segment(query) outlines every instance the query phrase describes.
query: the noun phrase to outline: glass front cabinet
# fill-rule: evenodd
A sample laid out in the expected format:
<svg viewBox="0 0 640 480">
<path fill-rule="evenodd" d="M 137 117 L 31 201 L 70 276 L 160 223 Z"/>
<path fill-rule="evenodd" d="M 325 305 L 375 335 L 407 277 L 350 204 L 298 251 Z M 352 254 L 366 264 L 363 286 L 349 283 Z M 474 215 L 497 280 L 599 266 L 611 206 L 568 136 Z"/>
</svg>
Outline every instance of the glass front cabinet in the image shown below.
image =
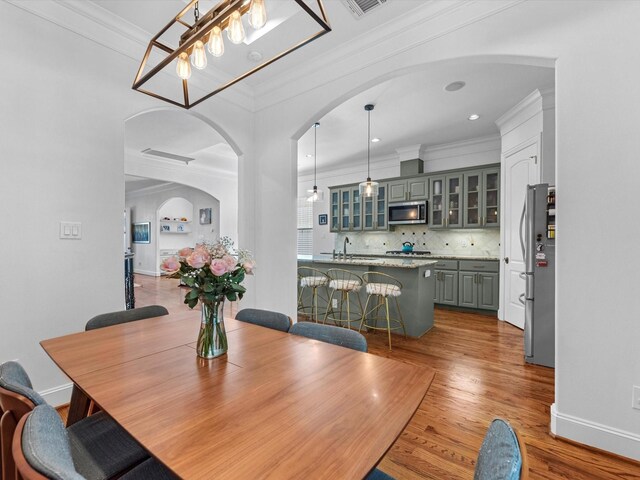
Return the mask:
<svg viewBox="0 0 640 480">
<path fill-rule="evenodd" d="M 363 230 L 387 230 L 387 184 L 380 184 L 379 187 L 377 196 L 363 198 Z"/>
<path fill-rule="evenodd" d="M 499 171 L 497 168 L 487 169 L 468 172 L 464 174 L 464 227 L 468 228 L 499 227 Z"/>
<path fill-rule="evenodd" d="M 330 189 L 330 210 L 331 214 L 330 231 L 333 232 L 363 230 L 363 219 L 366 227 L 367 222 L 374 222 L 373 212 L 373 204 L 363 203 L 359 191 L 359 187 L 357 184 L 338 189 Z"/>
<path fill-rule="evenodd" d="M 428 198 L 428 228 L 438 229 L 449 228 L 486 228 L 499 227 L 500 177 L 500 167 L 496 165 L 484 167 L 417 176 L 380 183 L 378 195 L 373 197 L 360 197 L 359 184 L 347 185 L 330 189 L 329 219 L 331 232 L 388 230 L 387 219 L 388 202 L 393 201 L 389 196 L 395 187 L 396 198 L 403 187 L 405 198 L 417 199 Z"/>
<path fill-rule="evenodd" d="M 463 224 L 462 219 L 462 186 L 463 174 L 441 176 L 430 178 L 429 226 L 432 228 L 461 228 Z"/>
<path fill-rule="evenodd" d="M 340 213 L 339 215 L 340 207 L 340 190 L 330 190 L 330 232 L 336 232 L 340 231 Z"/>
</svg>

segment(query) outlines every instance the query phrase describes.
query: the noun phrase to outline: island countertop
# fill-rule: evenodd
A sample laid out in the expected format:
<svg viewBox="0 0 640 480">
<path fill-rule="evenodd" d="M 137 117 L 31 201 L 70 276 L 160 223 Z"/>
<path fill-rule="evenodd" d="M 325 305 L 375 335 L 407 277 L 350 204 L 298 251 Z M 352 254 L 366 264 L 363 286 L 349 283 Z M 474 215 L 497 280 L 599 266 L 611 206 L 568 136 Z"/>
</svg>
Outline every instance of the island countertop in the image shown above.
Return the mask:
<svg viewBox="0 0 640 480">
<path fill-rule="evenodd" d="M 491 256 L 473 255 L 439 254 L 433 254 L 419 255 L 408 253 L 389 254 L 385 253 L 353 253 L 353 257 L 357 258 L 361 257 L 374 258 L 398 258 L 402 259 L 406 258 L 417 259 L 415 258 L 438 260 L 460 260 L 483 261 L 500 261 L 499 257 Z M 322 252 L 321 256 L 327 255 L 330 257 L 331 253 Z"/>
<path fill-rule="evenodd" d="M 298 255 L 298 262 L 305 262 L 329 264 L 333 264 L 345 267 L 352 265 L 398 268 L 416 269 L 414 268 L 435 266 L 438 260 L 417 259 L 414 257 L 409 258 L 405 257 L 399 258 L 383 257 L 385 258 L 361 257 L 356 257 L 344 260 L 333 259 L 331 255 Z"/>
</svg>

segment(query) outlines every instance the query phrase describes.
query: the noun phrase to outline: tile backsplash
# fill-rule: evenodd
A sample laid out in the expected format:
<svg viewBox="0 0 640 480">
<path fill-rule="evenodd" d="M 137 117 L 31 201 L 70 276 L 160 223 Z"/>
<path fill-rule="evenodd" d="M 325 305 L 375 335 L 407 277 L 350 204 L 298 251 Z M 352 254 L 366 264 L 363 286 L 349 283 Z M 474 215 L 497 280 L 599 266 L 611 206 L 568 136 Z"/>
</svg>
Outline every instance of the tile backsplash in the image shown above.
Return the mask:
<svg viewBox="0 0 640 480">
<path fill-rule="evenodd" d="M 499 229 L 467 229 L 445 230 L 431 230 L 423 226 L 411 226 L 396 226 L 393 231 L 369 232 L 352 232 L 340 233 L 336 235 L 335 247 L 336 251 L 342 251 L 345 237 L 349 238 L 348 252 L 352 253 L 375 254 L 381 254 L 389 250 L 401 250 L 404 242 L 409 241 L 414 244 L 414 250 L 427 250 L 434 254 L 445 255 L 486 256 L 499 257 L 500 241 L 500 234 Z"/>
</svg>

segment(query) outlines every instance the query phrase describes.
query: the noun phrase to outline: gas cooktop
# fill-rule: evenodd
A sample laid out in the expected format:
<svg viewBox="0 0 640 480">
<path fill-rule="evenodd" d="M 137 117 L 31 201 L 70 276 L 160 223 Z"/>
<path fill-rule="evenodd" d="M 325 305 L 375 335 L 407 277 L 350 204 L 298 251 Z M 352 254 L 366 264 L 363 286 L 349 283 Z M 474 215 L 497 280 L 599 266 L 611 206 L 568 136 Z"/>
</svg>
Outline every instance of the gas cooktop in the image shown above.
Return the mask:
<svg viewBox="0 0 640 480">
<path fill-rule="evenodd" d="M 415 256 L 424 255 L 429 255 L 432 253 L 429 251 L 424 251 L 414 250 L 410 252 L 406 252 L 401 250 L 391 250 L 393 251 L 388 251 L 384 252 L 387 254 L 394 255 L 417 255 Z"/>
</svg>

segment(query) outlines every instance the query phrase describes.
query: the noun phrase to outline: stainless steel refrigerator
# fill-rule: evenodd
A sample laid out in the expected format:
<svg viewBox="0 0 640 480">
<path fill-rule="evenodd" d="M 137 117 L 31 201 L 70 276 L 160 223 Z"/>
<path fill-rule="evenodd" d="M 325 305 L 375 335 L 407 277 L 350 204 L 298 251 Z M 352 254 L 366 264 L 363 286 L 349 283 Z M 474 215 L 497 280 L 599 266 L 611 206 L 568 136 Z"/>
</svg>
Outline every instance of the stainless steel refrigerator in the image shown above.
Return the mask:
<svg viewBox="0 0 640 480">
<path fill-rule="evenodd" d="M 525 266 L 525 270 L 522 275 L 526 282 L 525 291 L 519 298 L 525 307 L 524 345 L 526 362 L 551 367 L 555 367 L 555 267 L 556 263 L 555 250 L 555 187 L 551 187 L 547 184 L 528 185 L 520 226 L 520 238 Z"/>
</svg>

